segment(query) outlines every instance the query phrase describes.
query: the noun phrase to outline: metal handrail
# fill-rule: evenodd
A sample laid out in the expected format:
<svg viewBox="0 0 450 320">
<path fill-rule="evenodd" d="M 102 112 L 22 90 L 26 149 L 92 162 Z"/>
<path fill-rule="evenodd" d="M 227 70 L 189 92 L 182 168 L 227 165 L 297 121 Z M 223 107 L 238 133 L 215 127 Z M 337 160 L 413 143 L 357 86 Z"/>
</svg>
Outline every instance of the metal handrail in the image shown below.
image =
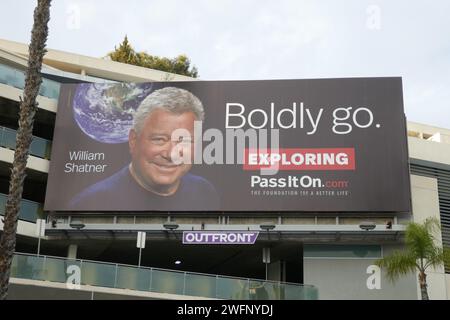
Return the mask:
<svg viewBox="0 0 450 320">
<path fill-rule="evenodd" d="M 114 266 L 121 267 L 130 267 L 138 269 L 153 270 L 169 272 L 188 275 L 195 275 L 206 276 L 216 278 L 225 278 L 235 280 L 262 282 L 277 284 L 298 286 L 299 287 L 303 287 L 316 288 L 312 285 L 295 283 L 269 280 L 252 278 L 237 277 L 222 275 L 210 274 L 195 272 L 177 270 L 152 267 L 141 266 L 124 264 L 108 262 L 91 260 L 85 259 L 70 259 L 72 258 L 44 255 L 40 254 L 39 257 L 43 257 L 63 260 L 67 260 L 93 263 L 97 264 Z M 16 255 L 29 256 L 39 256 L 36 254 L 15 252 Z"/>
</svg>

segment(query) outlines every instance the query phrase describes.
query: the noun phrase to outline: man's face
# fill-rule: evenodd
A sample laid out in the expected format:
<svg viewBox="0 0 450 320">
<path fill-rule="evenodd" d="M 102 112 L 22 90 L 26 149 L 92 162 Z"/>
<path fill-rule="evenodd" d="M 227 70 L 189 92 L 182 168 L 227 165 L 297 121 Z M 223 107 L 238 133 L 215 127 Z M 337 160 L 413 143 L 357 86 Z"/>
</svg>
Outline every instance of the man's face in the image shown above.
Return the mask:
<svg viewBox="0 0 450 320">
<path fill-rule="evenodd" d="M 167 193 L 171 194 L 177 190 L 181 177 L 185 175 L 191 168 L 191 160 L 187 163 L 176 164 L 175 155 L 186 157 L 190 158 L 193 153 L 193 143 L 191 142 L 194 136 L 194 126 L 195 116 L 193 112 L 188 112 L 177 114 L 161 109 L 156 109 L 145 119 L 143 127 L 139 134 L 132 129 L 129 135 L 129 144 L 132 161 L 133 170 L 140 183 L 146 188 L 163 194 Z M 179 135 L 173 136 L 174 131 L 179 132 L 179 129 L 183 129 L 190 134 L 190 139 Z"/>
</svg>

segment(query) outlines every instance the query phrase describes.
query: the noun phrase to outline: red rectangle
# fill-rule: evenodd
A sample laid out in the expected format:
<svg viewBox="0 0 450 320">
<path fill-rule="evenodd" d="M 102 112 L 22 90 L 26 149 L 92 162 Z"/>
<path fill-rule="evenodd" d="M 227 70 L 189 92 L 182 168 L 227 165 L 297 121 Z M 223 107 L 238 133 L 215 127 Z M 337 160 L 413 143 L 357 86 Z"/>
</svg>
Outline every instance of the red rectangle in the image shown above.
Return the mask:
<svg viewBox="0 0 450 320">
<path fill-rule="evenodd" d="M 243 170 L 275 169 L 282 170 L 302 170 L 306 171 L 323 170 L 355 170 L 355 152 L 354 148 L 310 148 L 306 149 L 294 148 L 283 148 L 278 150 L 272 149 L 268 151 L 264 149 L 245 149 Z"/>
</svg>

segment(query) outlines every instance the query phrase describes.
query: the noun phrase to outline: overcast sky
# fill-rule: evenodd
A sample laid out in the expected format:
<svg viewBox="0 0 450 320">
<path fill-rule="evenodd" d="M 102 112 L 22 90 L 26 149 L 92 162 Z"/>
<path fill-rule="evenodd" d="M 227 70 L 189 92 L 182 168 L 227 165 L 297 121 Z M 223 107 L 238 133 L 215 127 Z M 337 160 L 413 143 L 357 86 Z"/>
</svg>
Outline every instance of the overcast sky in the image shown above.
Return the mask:
<svg viewBox="0 0 450 320">
<path fill-rule="evenodd" d="M 49 48 L 98 57 L 103 56 L 121 42 L 126 33 L 137 51 L 146 51 L 151 54 L 172 57 L 182 53 L 187 54 L 198 69 L 202 80 L 239 79 L 283 79 L 394 76 L 403 76 L 405 108 L 408 120 L 450 128 L 450 117 L 447 110 L 450 106 L 450 0 L 419 1 L 313 0 L 272 1 L 256 0 L 130 0 L 126 1 L 98 0 L 53 0 L 48 43 Z M 29 42 L 35 0 L 0 0 L 0 38 L 22 42 Z"/>
</svg>

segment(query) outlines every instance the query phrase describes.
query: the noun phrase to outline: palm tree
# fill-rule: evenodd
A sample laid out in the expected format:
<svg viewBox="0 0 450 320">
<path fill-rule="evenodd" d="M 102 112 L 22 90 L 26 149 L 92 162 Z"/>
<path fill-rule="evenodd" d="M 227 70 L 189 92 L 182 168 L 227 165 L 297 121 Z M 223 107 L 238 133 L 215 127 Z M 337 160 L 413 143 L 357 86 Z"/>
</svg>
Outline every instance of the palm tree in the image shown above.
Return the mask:
<svg viewBox="0 0 450 320">
<path fill-rule="evenodd" d="M 411 222 L 407 225 L 405 236 L 406 248 L 404 251 L 396 251 L 389 256 L 379 259 L 375 262 L 379 267 L 386 268 L 388 279 L 393 282 L 403 275 L 413 272 L 418 271 L 418 279 L 421 291 L 422 300 L 429 300 L 427 288 L 427 276 L 426 272 L 429 267 L 438 267 L 445 263 L 450 263 L 450 248 L 442 248 L 436 245 L 436 241 L 435 232 L 440 229 L 439 221 L 434 218 L 428 218 L 422 224 Z"/>
<path fill-rule="evenodd" d="M 36 98 L 38 94 L 42 80 L 40 72 L 42 64 L 43 57 L 46 52 L 45 46 L 48 34 L 48 22 L 50 18 L 50 8 L 51 0 L 39 0 L 34 11 L 34 22 L 31 35 L 31 42 L 29 48 L 28 66 L 26 74 L 23 98 L 20 99 L 19 127 L 17 133 L 16 142 L 16 146 L 10 180 L 9 193 L 5 209 L 3 233 L 0 242 L 0 300 L 6 299 L 8 291 L 11 265 L 16 243 L 16 232 L 17 228 L 18 214 L 22 197 L 23 183 L 26 175 L 25 172 L 32 136 L 34 117 L 36 112 L 37 106 Z"/>
</svg>

